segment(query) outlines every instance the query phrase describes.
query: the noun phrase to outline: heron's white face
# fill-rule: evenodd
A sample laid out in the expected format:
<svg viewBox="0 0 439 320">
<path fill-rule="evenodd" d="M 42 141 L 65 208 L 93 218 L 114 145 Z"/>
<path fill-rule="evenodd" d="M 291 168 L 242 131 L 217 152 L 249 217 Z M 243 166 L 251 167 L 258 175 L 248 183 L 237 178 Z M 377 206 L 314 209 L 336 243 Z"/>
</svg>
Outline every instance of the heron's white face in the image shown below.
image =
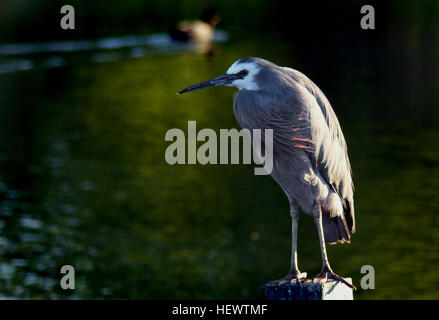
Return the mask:
<svg viewBox="0 0 439 320">
<path fill-rule="evenodd" d="M 239 89 L 254 90 L 259 90 L 259 86 L 257 84 L 255 80 L 255 76 L 256 76 L 260 69 L 255 63 L 249 62 L 239 63 L 239 59 L 227 70 L 227 74 L 235 74 L 243 71 L 247 71 L 247 75 L 242 79 L 238 79 L 233 81 L 229 86 L 234 86 Z"/>
</svg>

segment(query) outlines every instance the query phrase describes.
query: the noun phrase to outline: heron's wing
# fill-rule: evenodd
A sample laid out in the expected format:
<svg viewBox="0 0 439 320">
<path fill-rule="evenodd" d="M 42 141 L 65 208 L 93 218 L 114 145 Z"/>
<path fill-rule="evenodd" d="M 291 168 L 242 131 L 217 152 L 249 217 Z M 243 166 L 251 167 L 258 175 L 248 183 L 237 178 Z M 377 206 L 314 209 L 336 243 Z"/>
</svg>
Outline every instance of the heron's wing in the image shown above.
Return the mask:
<svg viewBox="0 0 439 320">
<path fill-rule="evenodd" d="M 307 77 L 298 71 L 290 68 L 282 68 L 285 72 L 306 89 L 315 99 L 320 108 L 324 120 L 320 121 L 317 126 L 318 130 L 313 130 L 313 140 L 315 147 L 315 161 L 319 173 L 333 189 L 337 192 L 344 203 L 345 209 L 348 213 L 347 220 L 350 229 L 355 233 L 355 224 L 353 194 L 354 188 L 351 175 L 351 167 L 347 152 L 347 145 L 337 118 L 328 100 L 320 89 Z M 327 128 L 320 128 L 323 124 Z M 316 117 L 318 122 L 321 117 Z"/>
</svg>

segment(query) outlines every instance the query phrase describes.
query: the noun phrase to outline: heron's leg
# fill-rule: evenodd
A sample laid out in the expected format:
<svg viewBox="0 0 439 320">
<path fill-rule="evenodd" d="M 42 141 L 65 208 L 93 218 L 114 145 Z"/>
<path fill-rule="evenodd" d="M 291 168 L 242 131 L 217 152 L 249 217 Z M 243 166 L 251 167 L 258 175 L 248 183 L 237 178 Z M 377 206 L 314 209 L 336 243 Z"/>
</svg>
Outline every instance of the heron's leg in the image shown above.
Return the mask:
<svg viewBox="0 0 439 320">
<path fill-rule="evenodd" d="M 324 235 L 322 219 L 322 213 L 321 206 L 317 201 L 314 205 L 313 212 L 314 220 L 316 225 L 319 238 L 322 260 L 322 273 L 324 270 L 331 271 L 332 271 L 330 266 L 329 263 L 327 255 L 325 242 Z"/>
<path fill-rule="evenodd" d="M 322 219 L 322 212 L 321 205 L 317 202 L 315 202 L 313 210 L 313 214 L 318 233 L 321 251 L 322 261 L 322 269 L 320 273 L 313 280 L 321 280 L 330 279 L 340 281 L 345 284 L 352 289 L 357 289 L 353 285 L 349 283 L 341 277 L 335 274 L 332 270 L 329 263 L 327 255 Z"/>
<path fill-rule="evenodd" d="M 291 263 L 291 268 L 289 274 L 292 274 L 297 276 L 298 279 L 303 278 L 303 276 L 300 272 L 298 268 L 297 249 L 297 241 L 298 227 L 299 215 L 299 211 L 297 207 L 291 204 L 291 208 L 290 212 L 292 220 L 292 242 Z M 306 272 L 304 275 L 305 279 L 306 277 Z M 302 277 L 299 276 L 302 275 Z"/>
<path fill-rule="evenodd" d="M 292 242 L 291 263 L 291 267 L 289 273 L 284 277 L 280 279 L 269 282 L 268 284 L 275 284 L 279 286 L 290 283 L 297 282 L 302 282 L 307 276 L 307 272 L 301 273 L 298 268 L 297 253 L 297 237 L 298 229 L 299 211 L 297 207 L 291 204 L 291 208 L 290 212 L 292 220 Z"/>
</svg>

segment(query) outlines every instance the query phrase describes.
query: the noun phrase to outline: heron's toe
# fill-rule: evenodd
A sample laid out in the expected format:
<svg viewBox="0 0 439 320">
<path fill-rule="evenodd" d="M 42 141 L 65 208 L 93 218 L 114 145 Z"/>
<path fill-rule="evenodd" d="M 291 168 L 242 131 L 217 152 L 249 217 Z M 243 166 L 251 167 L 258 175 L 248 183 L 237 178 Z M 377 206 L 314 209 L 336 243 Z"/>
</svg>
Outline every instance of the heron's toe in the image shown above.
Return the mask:
<svg viewBox="0 0 439 320">
<path fill-rule="evenodd" d="M 279 287 L 288 284 L 301 283 L 305 280 L 307 276 L 307 272 L 293 271 L 295 272 L 291 272 L 283 278 L 266 283 L 264 286 L 269 285 L 276 285 Z"/>
<path fill-rule="evenodd" d="M 350 288 L 354 290 L 357 290 L 355 286 L 347 282 L 343 277 L 339 276 L 336 274 L 331 270 L 325 270 L 320 273 L 312 279 L 313 284 L 314 283 L 325 283 L 329 281 L 327 280 L 339 281 L 344 284 L 348 286 Z"/>
</svg>

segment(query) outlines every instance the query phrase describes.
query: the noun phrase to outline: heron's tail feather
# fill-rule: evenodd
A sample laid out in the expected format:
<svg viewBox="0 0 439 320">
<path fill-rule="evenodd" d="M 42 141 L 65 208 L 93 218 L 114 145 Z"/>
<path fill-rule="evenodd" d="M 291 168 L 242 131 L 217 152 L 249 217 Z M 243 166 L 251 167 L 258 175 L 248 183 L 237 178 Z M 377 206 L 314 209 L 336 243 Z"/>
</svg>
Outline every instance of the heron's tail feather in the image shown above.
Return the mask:
<svg viewBox="0 0 439 320">
<path fill-rule="evenodd" d="M 322 208 L 322 221 L 324 232 L 325 242 L 330 244 L 343 243 L 347 242 L 350 243 L 350 232 L 344 215 L 339 216 L 331 217 L 329 212 Z"/>
</svg>

